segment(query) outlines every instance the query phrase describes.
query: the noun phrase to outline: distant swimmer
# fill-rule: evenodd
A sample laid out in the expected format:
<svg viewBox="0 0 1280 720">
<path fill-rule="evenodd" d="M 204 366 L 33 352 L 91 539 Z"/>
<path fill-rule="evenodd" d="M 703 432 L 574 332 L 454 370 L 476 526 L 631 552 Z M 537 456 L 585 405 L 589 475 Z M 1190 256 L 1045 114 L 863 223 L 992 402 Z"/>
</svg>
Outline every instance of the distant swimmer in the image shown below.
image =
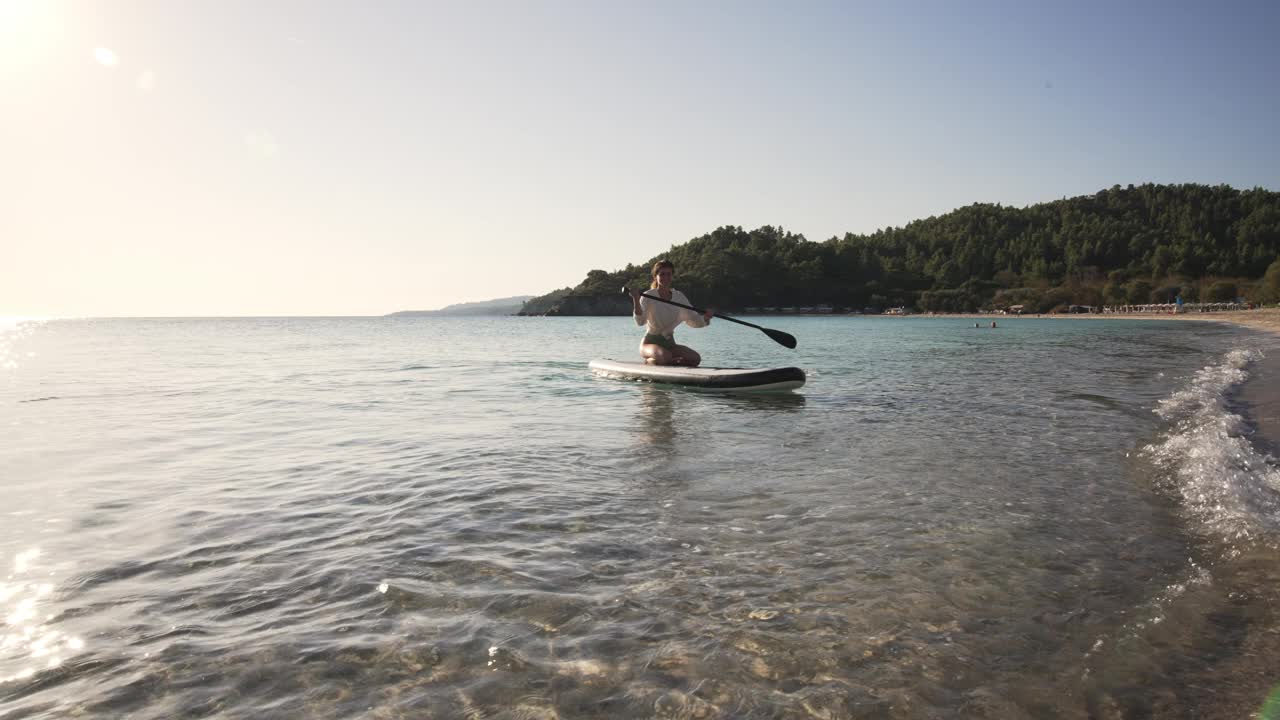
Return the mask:
<svg viewBox="0 0 1280 720">
<path fill-rule="evenodd" d="M 979 323 L 975 323 L 974 326 L 976 328 L 980 328 L 980 324 Z"/>
<path fill-rule="evenodd" d="M 996 328 L 997 326 L 996 321 L 992 321 L 991 324 L 991 328 Z"/>
</svg>

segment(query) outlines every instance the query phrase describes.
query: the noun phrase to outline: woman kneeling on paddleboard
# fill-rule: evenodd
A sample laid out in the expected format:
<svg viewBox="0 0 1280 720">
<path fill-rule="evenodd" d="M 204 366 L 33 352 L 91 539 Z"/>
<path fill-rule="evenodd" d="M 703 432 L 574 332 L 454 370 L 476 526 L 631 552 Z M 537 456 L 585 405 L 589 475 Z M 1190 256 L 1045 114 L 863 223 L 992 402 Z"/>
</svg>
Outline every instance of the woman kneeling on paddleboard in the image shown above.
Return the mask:
<svg viewBox="0 0 1280 720">
<path fill-rule="evenodd" d="M 704 314 L 647 299 L 651 296 L 688 305 L 689 301 L 681 292 L 673 288 L 674 264 L 667 260 L 660 260 L 653 266 L 651 287 L 646 294 L 636 289 L 629 290 L 633 301 L 633 312 L 636 323 L 647 328 L 639 350 L 648 364 L 696 367 L 701 363 L 701 356 L 689 347 L 676 344 L 673 335 L 674 330 L 682 321 L 695 329 L 709 325 L 714 309 L 707 309 Z"/>
</svg>

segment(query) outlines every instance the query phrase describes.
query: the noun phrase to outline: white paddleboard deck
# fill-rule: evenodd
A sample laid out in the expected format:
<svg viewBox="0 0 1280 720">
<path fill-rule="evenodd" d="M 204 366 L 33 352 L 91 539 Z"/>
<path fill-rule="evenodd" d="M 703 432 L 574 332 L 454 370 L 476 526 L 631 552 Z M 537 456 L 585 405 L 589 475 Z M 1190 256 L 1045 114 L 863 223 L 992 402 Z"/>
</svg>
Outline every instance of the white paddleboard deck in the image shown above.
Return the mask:
<svg viewBox="0 0 1280 720">
<path fill-rule="evenodd" d="M 796 389 L 804 385 L 806 378 L 804 371 L 795 367 L 769 368 L 730 368 L 663 366 L 651 365 L 641 362 L 630 362 L 596 358 L 589 363 L 590 370 L 596 375 L 616 379 L 671 384 L 701 390 L 726 391 L 776 391 Z"/>
</svg>

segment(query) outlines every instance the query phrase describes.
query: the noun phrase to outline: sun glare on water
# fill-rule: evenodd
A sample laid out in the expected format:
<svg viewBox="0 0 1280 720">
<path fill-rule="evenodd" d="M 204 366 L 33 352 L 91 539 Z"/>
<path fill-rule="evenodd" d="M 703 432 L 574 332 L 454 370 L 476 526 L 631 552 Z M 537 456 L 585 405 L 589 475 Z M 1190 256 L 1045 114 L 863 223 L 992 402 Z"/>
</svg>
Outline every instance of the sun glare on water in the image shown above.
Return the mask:
<svg viewBox="0 0 1280 720">
<path fill-rule="evenodd" d="M 77 654 L 86 647 L 84 641 L 46 624 L 52 617 L 48 604 L 55 588 L 52 583 L 33 580 L 41 553 L 38 548 L 30 548 L 16 554 L 13 559 L 12 572 L 0 578 L 0 686 L 12 682 L 26 680 L 42 670 L 52 670 L 62 664 L 67 657 Z"/>
<path fill-rule="evenodd" d="M 35 332 L 47 320 L 36 318 L 6 317 L 0 315 L 0 370 L 9 370 L 18 368 L 18 358 L 14 350 L 15 344 Z"/>
</svg>

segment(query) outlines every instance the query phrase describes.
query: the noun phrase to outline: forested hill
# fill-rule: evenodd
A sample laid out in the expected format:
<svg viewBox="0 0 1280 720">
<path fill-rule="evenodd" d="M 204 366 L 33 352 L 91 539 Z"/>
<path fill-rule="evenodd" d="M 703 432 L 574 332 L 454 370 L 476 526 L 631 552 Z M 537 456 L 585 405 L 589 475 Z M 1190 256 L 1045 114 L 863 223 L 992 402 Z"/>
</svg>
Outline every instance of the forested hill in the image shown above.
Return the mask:
<svg viewBox="0 0 1280 720">
<path fill-rule="evenodd" d="M 476 302 L 458 303 L 436 310 L 410 311 L 399 311 L 388 315 L 388 317 L 405 317 L 447 315 L 513 315 L 518 313 L 526 301 L 530 300 L 533 296 L 523 295 Z"/>
<path fill-rule="evenodd" d="M 769 225 L 749 232 L 729 225 L 675 247 L 655 258 L 612 272 L 592 269 L 580 285 L 525 302 L 522 314 L 574 314 L 573 305 L 629 312 L 619 293 L 621 285 L 648 286 L 648 269 L 657 259 L 668 258 L 677 265 L 676 283 L 694 302 L 736 311 L 747 307 L 827 305 L 849 308 L 908 306 L 923 310 L 962 311 L 1016 304 L 1044 313 L 1060 305 L 1170 302 L 1178 293 L 1187 301 L 1242 295 L 1255 302 L 1280 302 L 1280 193 L 1259 189 L 1243 191 L 1226 186 L 1148 185 L 1109 188 L 1099 193 L 1019 208 L 979 203 L 899 227 L 816 242 Z"/>
</svg>

